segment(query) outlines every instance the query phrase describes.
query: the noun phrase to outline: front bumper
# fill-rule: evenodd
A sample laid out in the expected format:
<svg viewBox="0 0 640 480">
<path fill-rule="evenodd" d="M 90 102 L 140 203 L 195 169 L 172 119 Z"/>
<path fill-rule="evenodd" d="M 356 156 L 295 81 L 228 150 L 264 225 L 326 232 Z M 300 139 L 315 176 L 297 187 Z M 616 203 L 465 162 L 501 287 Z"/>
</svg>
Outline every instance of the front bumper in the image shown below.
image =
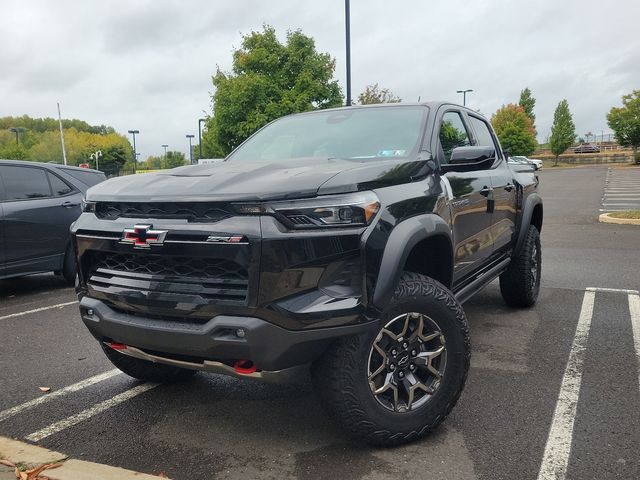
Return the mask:
<svg viewBox="0 0 640 480">
<path fill-rule="evenodd" d="M 205 323 L 193 324 L 173 321 L 169 318 L 156 319 L 115 310 L 102 301 L 84 296 L 79 303 L 83 321 L 97 341 L 121 343 L 135 348 L 126 353 L 147 360 L 195 369 L 231 374 L 233 365 L 239 361 L 251 361 L 257 369 L 255 377 L 269 380 L 279 372 L 310 363 L 320 356 L 331 341 L 337 338 L 362 333 L 375 326 L 376 320 L 352 325 L 292 331 L 255 317 L 241 316 L 217 315 Z M 240 328 L 244 336 L 236 334 Z"/>
</svg>

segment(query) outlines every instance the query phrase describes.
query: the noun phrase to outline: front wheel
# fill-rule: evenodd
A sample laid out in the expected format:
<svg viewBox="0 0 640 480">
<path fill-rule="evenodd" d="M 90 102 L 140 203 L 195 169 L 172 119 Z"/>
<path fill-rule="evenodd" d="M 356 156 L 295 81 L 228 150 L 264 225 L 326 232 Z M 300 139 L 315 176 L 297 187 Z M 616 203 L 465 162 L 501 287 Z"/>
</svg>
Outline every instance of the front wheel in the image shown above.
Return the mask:
<svg viewBox="0 0 640 480">
<path fill-rule="evenodd" d="M 470 360 L 470 344 L 468 324 L 462 308 L 450 291 L 433 279 L 414 273 L 403 273 L 389 308 L 384 314 L 376 331 L 338 340 L 312 368 L 314 384 L 324 403 L 344 429 L 353 436 L 375 445 L 393 446 L 420 438 L 439 425 L 447 416 L 457 401 L 464 387 Z"/>
</svg>

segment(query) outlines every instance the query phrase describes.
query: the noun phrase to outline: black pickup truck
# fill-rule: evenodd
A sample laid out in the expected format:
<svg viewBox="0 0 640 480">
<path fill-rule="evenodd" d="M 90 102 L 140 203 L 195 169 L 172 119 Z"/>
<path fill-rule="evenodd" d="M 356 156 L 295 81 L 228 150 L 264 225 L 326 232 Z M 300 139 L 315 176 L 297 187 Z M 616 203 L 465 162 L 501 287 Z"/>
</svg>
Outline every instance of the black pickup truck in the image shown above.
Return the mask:
<svg viewBox="0 0 640 480">
<path fill-rule="evenodd" d="M 503 299 L 512 307 L 529 307 L 536 301 L 540 285 L 543 208 L 534 171 L 513 172 L 488 122 L 477 113 L 454 104 L 435 103 L 338 108 L 282 117 L 257 132 L 218 164 L 182 167 L 164 172 L 111 179 L 88 190 L 83 213 L 72 228 L 79 270 L 78 292 L 82 319 L 109 358 L 119 369 L 138 379 L 156 382 L 182 381 L 199 370 L 278 383 L 310 370 L 317 392 L 339 423 L 352 435 L 377 445 L 393 445 L 422 437 L 446 418 L 462 392 L 470 362 L 469 327 L 461 304 L 498 276 Z"/>
</svg>

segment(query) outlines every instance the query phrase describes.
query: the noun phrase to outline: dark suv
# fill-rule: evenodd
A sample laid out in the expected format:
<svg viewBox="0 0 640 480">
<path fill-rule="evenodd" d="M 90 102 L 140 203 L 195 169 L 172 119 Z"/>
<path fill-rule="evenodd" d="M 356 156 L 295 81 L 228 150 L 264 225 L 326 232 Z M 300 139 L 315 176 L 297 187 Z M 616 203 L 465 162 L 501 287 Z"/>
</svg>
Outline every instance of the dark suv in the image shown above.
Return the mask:
<svg viewBox="0 0 640 480">
<path fill-rule="evenodd" d="M 76 267 L 71 241 L 70 226 L 81 213 L 81 201 L 87 189 L 105 179 L 104 173 L 98 171 L 54 164 L 8 160 L 0 160 L 0 279 L 43 272 L 53 271 L 63 275 L 70 284 L 74 284 Z"/>
<path fill-rule="evenodd" d="M 471 110 L 444 102 L 343 108 L 283 117 L 257 132 L 219 164 L 183 167 L 157 174 L 112 179 L 89 190 L 85 211 L 73 227 L 79 261 L 79 294 L 81 317 L 110 359 L 119 369 L 136 378 L 156 382 L 183 380 L 198 370 L 278 382 L 309 368 L 319 394 L 340 424 L 350 433 L 374 444 L 393 445 L 421 437 L 444 420 L 462 392 L 470 362 L 469 328 L 461 304 L 498 276 L 502 293 L 509 306 L 528 307 L 536 301 L 540 285 L 542 205 L 533 171 L 512 172 L 488 121 Z"/>
</svg>

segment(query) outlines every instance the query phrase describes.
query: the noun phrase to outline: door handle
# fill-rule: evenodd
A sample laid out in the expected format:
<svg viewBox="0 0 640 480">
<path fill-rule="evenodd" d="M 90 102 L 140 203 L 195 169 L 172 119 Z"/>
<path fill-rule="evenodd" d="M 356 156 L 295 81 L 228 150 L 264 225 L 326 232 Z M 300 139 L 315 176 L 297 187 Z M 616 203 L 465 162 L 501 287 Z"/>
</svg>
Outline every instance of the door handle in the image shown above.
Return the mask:
<svg viewBox="0 0 640 480">
<path fill-rule="evenodd" d="M 480 194 L 486 197 L 490 196 L 489 195 L 493 190 L 494 189 L 486 186 L 485 186 L 480 190 Z"/>
<path fill-rule="evenodd" d="M 512 184 L 510 183 L 506 185 L 505 184 L 504 188 L 507 192 L 511 192 L 514 188 L 515 186 Z"/>
<path fill-rule="evenodd" d="M 80 205 L 80 203 L 74 203 L 69 201 L 65 201 L 60 205 L 66 208 L 68 208 L 75 207 Z"/>
</svg>

